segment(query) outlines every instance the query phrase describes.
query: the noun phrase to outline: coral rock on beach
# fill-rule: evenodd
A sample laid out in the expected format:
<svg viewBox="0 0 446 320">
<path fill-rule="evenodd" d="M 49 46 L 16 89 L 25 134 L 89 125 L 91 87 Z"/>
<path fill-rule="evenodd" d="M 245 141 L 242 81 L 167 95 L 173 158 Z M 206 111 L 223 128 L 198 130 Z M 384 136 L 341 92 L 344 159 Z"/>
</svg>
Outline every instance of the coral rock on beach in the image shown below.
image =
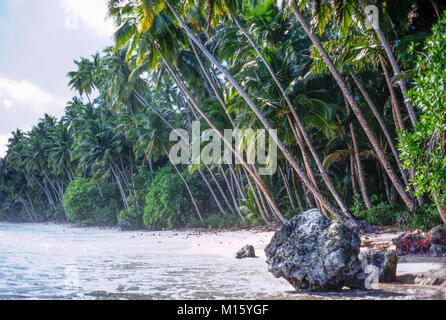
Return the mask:
<svg viewBox="0 0 446 320">
<path fill-rule="evenodd" d="M 265 249 L 269 270 L 276 278 L 283 277 L 298 291 L 319 291 L 340 290 L 345 286 L 352 288 L 364 288 L 365 276 L 358 256 L 361 242 L 359 235 L 343 225 L 327 219 L 319 210 L 314 209 L 297 215 L 286 223 L 282 227 L 273 237 L 270 243 Z"/>
<path fill-rule="evenodd" d="M 254 258 L 256 257 L 254 247 L 251 245 L 246 245 L 237 252 L 235 256 L 238 259 L 250 258 Z"/>
</svg>

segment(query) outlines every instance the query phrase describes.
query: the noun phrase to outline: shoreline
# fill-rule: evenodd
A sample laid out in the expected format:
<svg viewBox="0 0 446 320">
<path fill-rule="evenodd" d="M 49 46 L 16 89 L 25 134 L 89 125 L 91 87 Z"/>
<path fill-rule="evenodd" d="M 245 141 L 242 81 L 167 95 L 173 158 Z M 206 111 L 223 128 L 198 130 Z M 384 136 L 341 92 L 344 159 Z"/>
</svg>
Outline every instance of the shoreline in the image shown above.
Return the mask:
<svg viewBox="0 0 446 320">
<path fill-rule="evenodd" d="M 173 232 L 189 232 L 196 231 L 202 233 L 229 232 L 245 231 L 264 232 L 278 231 L 281 225 L 278 223 L 274 223 L 269 225 L 263 226 L 246 226 L 230 228 L 211 228 L 213 229 L 205 228 L 177 228 L 152 229 L 154 230 L 146 229 L 138 229 L 122 231 L 119 226 L 95 225 L 82 224 L 65 222 L 22 222 L 0 221 L 0 223 L 16 225 L 54 225 L 74 228 L 75 229 L 91 229 L 110 230 L 119 231 L 124 233 L 129 232 L 164 232 L 168 231 Z"/>
<path fill-rule="evenodd" d="M 280 225 L 253 227 L 246 227 L 227 229 L 208 229 L 192 228 L 161 230 L 146 230 L 120 231 L 118 227 L 90 226 L 84 226 L 62 223 L 18 223 L 1 222 L 5 224 L 26 225 L 41 225 L 65 227 L 74 229 L 110 231 L 122 234 L 123 238 L 137 239 L 141 240 L 147 238 L 147 243 L 168 243 L 180 244 L 184 246 L 182 250 L 184 254 L 211 256 L 217 256 L 235 259 L 235 253 L 246 244 L 253 245 L 258 259 L 266 261 L 264 249 Z M 406 288 L 420 289 L 425 288 L 437 291 L 446 297 L 446 288 L 438 285 L 428 285 L 424 283 L 415 283 L 415 279 L 428 279 L 442 273 L 442 270 L 446 270 L 446 257 L 430 257 L 423 255 L 398 256 L 397 276 L 394 282 L 375 284 L 372 289 L 397 291 Z M 399 235 L 398 233 L 381 231 L 381 232 L 370 234 L 361 235 L 361 250 L 372 248 L 376 250 L 384 249 L 391 250 L 395 248 L 391 240 Z"/>
</svg>

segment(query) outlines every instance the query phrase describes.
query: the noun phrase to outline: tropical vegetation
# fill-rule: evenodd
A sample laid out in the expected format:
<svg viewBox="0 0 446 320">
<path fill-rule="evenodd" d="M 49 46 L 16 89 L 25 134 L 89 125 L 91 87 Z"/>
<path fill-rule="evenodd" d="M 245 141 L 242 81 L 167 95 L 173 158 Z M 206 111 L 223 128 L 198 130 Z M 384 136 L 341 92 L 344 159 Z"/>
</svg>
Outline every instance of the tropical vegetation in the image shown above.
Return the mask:
<svg viewBox="0 0 446 320">
<path fill-rule="evenodd" d="M 116 25 L 113 44 L 88 58 L 76 60 L 76 70 L 68 72 L 69 85 L 77 94 L 68 102 L 61 120 L 46 114 L 28 133 L 17 129 L 10 138 L 6 155 L 0 162 L 0 219 L 18 221 L 64 221 L 112 225 L 125 221 L 138 228 L 195 227 L 221 227 L 237 225 L 283 223 L 296 213 L 317 207 L 328 217 L 359 231 L 373 230 L 372 225 L 401 224 L 405 226 L 427 228 L 446 220 L 445 138 L 446 126 L 446 55 L 446 5 L 438 0 L 373 1 L 379 12 L 379 24 L 372 28 L 366 12 L 368 1 L 270 0 L 108 0 L 108 13 Z M 202 128 L 210 129 L 229 147 L 234 163 L 177 165 L 168 155 L 172 144 L 168 136 L 173 129 L 183 129 L 191 135 L 193 121 L 200 121 Z M 278 147 L 277 172 L 268 176 L 259 175 L 259 164 L 248 163 L 246 155 L 253 140 L 247 137 L 237 147 L 223 135 L 225 129 L 277 129 L 268 136 Z"/>
</svg>

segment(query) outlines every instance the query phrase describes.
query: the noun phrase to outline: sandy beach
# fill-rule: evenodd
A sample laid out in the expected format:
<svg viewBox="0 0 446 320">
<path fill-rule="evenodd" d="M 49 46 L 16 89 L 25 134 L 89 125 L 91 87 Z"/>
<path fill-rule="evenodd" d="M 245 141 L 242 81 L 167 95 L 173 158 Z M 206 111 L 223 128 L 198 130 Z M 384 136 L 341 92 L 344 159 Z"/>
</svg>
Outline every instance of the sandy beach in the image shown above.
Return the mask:
<svg viewBox="0 0 446 320">
<path fill-rule="evenodd" d="M 140 233 L 136 236 L 149 237 L 161 242 L 166 240 L 183 241 L 189 245 L 187 251 L 191 254 L 218 255 L 230 258 L 235 256 L 235 252 L 247 244 L 254 246 L 257 258 L 266 261 L 264 250 L 266 246 L 274 235 L 275 231 L 265 231 L 261 228 L 253 228 L 245 230 L 207 230 L 199 229 Z M 397 270 L 397 280 L 394 284 L 407 284 L 407 278 L 434 274 L 438 271 L 446 270 L 446 257 L 431 257 L 427 255 L 409 255 L 400 257 L 399 258 Z M 376 250 L 384 249 L 395 250 L 395 246 L 392 242 L 392 239 L 397 238 L 400 233 L 385 233 L 367 234 L 361 236 L 362 243 L 361 250 L 372 248 Z"/>
</svg>

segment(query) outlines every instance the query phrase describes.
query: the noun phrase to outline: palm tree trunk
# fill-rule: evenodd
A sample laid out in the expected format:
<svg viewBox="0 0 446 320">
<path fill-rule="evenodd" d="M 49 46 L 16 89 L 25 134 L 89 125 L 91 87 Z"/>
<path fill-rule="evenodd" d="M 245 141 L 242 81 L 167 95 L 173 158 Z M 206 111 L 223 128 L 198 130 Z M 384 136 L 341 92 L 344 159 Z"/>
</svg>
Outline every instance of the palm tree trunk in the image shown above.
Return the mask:
<svg viewBox="0 0 446 320">
<path fill-rule="evenodd" d="M 49 203 L 55 210 L 55 207 L 54 202 L 48 189 L 41 184 L 32 172 L 30 172 L 31 177 L 32 177 L 39 187 L 42 189 L 44 193 L 47 197 Z"/>
<path fill-rule="evenodd" d="M 352 153 L 350 156 L 350 166 L 352 185 L 353 193 L 354 195 L 358 195 L 358 192 L 356 182 L 356 178 L 355 169 L 356 171 L 355 164 L 355 157 Z"/>
<path fill-rule="evenodd" d="M 398 152 L 387 128 L 385 124 L 383 119 L 377 110 L 376 107 L 368 93 L 360 81 L 355 74 L 351 73 L 350 75 L 364 97 L 369 106 L 378 122 L 385 136 L 390 148 L 396 162 L 398 168 L 405 184 L 406 188 L 410 185 L 406 174 L 402 168 L 401 165 Z"/>
<path fill-rule="evenodd" d="M 191 47 L 203 73 L 204 74 L 206 79 L 210 85 L 216 97 L 226 114 L 232 126 L 235 128 L 235 123 L 231 116 L 223 99 L 219 91 L 215 85 L 213 80 L 212 79 L 200 57 L 193 42 L 190 38 L 188 38 Z M 228 201 L 227 204 L 229 205 Z"/>
<path fill-rule="evenodd" d="M 384 49 L 391 65 L 394 71 L 394 76 L 398 76 L 401 72 L 395 57 L 389 44 L 382 31 L 379 27 L 375 29 L 376 34 L 377 34 Z M 411 121 L 413 126 L 415 127 L 417 120 L 416 115 L 413 108 L 411 104 L 407 99 L 407 88 L 404 80 L 399 80 L 398 84 L 405 99 L 406 99 L 405 104 Z"/>
<path fill-rule="evenodd" d="M 26 204 L 26 201 L 21 197 L 20 196 L 19 200 L 22 204 L 26 211 L 29 217 L 31 222 L 35 221 L 32 215 L 30 210 Z"/>
<path fill-rule="evenodd" d="M 33 202 L 30 196 L 29 192 L 26 192 L 26 195 L 31 208 L 32 214 L 37 221 L 38 219 L 37 213 L 33 204 Z M 66 215 L 66 210 L 65 213 Z"/>
<path fill-rule="evenodd" d="M 56 204 L 57 200 L 55 196 L 51 194 L 51 189 L 50 191 L 48 187 L 45 183 L 44 185 L 44 189 L 47 196 L 50 202 L 50 204 L 55 211 L 56 211 Z M 53 198 L 54 196 L 54 200 Z"/>
<path fill-rule="evenodd" d="M 231 177 L 235 182 L 236 186 L 236 190 L 239 194 L 241 198 L 245 199 L 246 197 L 243 190 L 240 185 L 238 178 L 231 164 L 229 164 L 229 168 L 231 173 Z M 139 93 L 136 90 L 135 93 L 140 102 L 148 106 L 156 112 L 156 113 L 170 128 L 174 130 L 173 126 L 154 108 L 149 105 Z M 228 183 L 228 187 L 230 190 L 233 198 L 237 213 L 241 216 L 242 220 L 244 220 L 243 216 L 239 209 L 239 205 L 236 200 L 235 196 L 233 192 L 233 188 L 229 187 Z M 179 78 L 173 71 L 171 67 L 170 67 L 169 71 L 174 78 L 178 86 L 180 87 Z M 227 184 L 228 182 L 226 176 L 223 170 L 223 174 Z M 227 114 L 230 120 L 232 120 L 228 112 Z M 197 59 L 199 59 L 198 55 L 196 53 Z M 223 196 L 225 196 L 223 190 L 222 192 Z M 266 219 L 265 222 L 270 223 Z M 224 110 L 226 109 L 223 103 Z M 217 90 L 215 93 L 218 94 Z M 226 203 L 230 206 L 228 202 Z M 197 117 L 195 114 L 194 112 L 195 117 Z M 255 171 L 255 168 L 252 169 Z M 218 186 L 218 181 L 217 184 Z M 279 214 L 280 216 L 280 211 Z"/>
<path fill-rule="evenodd" d="M 62 201 L 62 196 L 59 192 L 55 186 L 55 185 L 52 181 L 48 176 L 44 170 L 42 170 L 42 172 L 44 176 L 48 181 L 50 183 L 50 187 L 51 186 L 56 197 L 61 201 Z"/>
<path fill-rule="evenodd" d="M 388 183 L 388 179 L 386 175 L 384 173 L 383 175 L 383 180 L 387 197 L 390 205 L 394 206 L 396 203 L 396 201 L 394 193 L 392 189 L 392 185 Z"/>
<path fill-rule="evenodd" d="M 372 129 L 365 118 L 351 93 L 349 91 L 343 78 L 334 65 L 318 38 L 314 35 L 305 19 L 300 11 L 298 11 L 294 2 L 292 4 L 292 9 L 297 19 L 300 23 L 311 40 L 314 46 L 316 47 L 340 88 L 343 94 L 353 111 L 376 153 L 379 160 L 403 201 L 412 212 L 416 211 L 417 207 L 415 203 L 406 192 L 404 187 L 399 180 L 385 154 L 381 148 L 379 143 L 374 134 Z"/>
<path fill-rule="evenodd" d="M 304 167 L 308 176 L 316 189 L 319 191 L 319 186 L 318 188 L 317 182 L 314 176 L 306 151 L 301 135 L 298 133 L 298 129 L 293 124 L 288 114 L 287 115 L 287 119 L 289 123 L 290 127 L 294 134 L 296 138 L 296 140 L 300 149 L 302 157 L 304 163 Z M 318 201 L 316 197 L 315 198 L 316 202 L 316 206 L 323 212 L 326 217 L 328 217 L 328 215 L 323 205 Z"/>
<path fill-rule="evenodd" d="M 261 207 L 263 210 L 267 218 L 270 219 L 271 217 L 271 216 L 268 212 L 272 211 L 270 210 L 272 209 L 268 209 L 263 196 L 261 192 L 257 186 L 258 185 L 254 185 L 255 191 L 255 192 L 260 200 Z"/>
<path fill-rule="evenodd" d="M 243 221 L 244 219 L 244 217 L 239 208 L 240 206 L 240 205 L 237 201 L 233 188 L 232 188 L 225 172 L 221 165 L 219 168 L 223 176 L 229 191 L 230 191 L 231 196 L 234 204 L 235 209 Z"/>
<path fill-rule="evenodd" d="M 365 181 L 364 173 L 362 167 L 360 158 L 358 145 L 357 141 L 354 127 L 353 123 L 350 123 L 350 129 L 354 150 L 354 154 L 356 162 L 356 165 L 359 183 L 362 197 L 365 205 L 367 209 L 371 209 L 372 206 L 370 201 L 369 198 Z"/>
<path fill-rule="evenodd" d="M 97 183 L 97 185 L 100 195 L 101 199 L 105 199 L 104 198 L 103 194 L 102 189 L 99 183 Z"/>
<path fill-rule="evenodd" d="M 122 183 L 118 174 L 115 170 L 114 168 L 114 164 L 112 162 L 108 162 L 109 166 L 118 185 L 118 188 L 121 194 L 121 195 L 125 208 L 128 208 L 129 206 L 127 198 L 125 192 L 123 188 Z"/>
<path fill-rule="evenodd" d="M 247 177 L 248 183 L 252 191 L 253 196 L 257 207 L 259 210 L 264 221 L 268 224 L 270 223 L 268 218 L 267 211 L 265 207 L 261 193 L 256 193 L 259 191 L 255 189 L 254 188 L 250 179 L 248 175 Z M 260 200 L 259 202 L 259 198 L 260 196 Z"/>
<path fill-rule="evenodd" d="M 300 211 L 303 212 L 305 211 L 303 207 L 302 203 L 300 199 L 298 191 L 298 187 L 297 182 L 295 178 L 295 174 L 293 170 L 291 170 L 291 177 L 293 185 L 293 187 L 295 195 Z"/>
<path fill-rule="evenodd" d="M 289 185 L 287 179 L 283 173 L 283 171 L 280 166 L 279 169 L 279 171 L 283 180 L 290 203 L 293 210 L 297 209 L 296 208 L 293 201 L 292 196 Z"/>
<path fill-rule="evenodd" d="M 212 187 L 207 179 L 207 178 L 201 170 L 202 169 L 198 169 L 198 171 L 202 179 L 205 183 L 210 192 L 212 197 L 217 205 L 221 213 L 222 211 L 223 215 L 226 215 L 226 211 L 225 210 L 222 206 Z"/>
<path fill-rule="evenodd" d="M 440 203 L 439 197 L 437 193 L 434 193 L 434 199 L 436 203 L 438 211 L 445 225 L 446 225 L 446 209 L 445 205 Z"/>
<path fill-rule="evenodd" d="M 198 53 L 194 44 L 190 38 L 189 37 L 189 41 L 190 45 L 193 50 L 195 56 L 206 79 L 211 86 L 219 102 L 226 114 L 233 127 L 235 128 L 235 124 L 234 121 L 231 116 L 224 101 L 206 69 Z"/>
<path fill-rule="evenodd" d="M 380 61 L 385 77 L 387 85 L 388 86 L 391 97 L 392 104 L 392 108 L 394 115 L 394 117 L 395 125 L 398 131 L 401 131 L 405 129 L 404 122 L 402 118 L 401 113 L 396 96 L 395 92 L 391 83 L 389 72 L 388 72 L 386 64 L 382 56 L 380 54 Z M 422 196 L 416 199 L 421 207 L 424 203 L 424 200 Z M 409 170 L 409 175 L 410 179 L 414 179 L 414 172 L 413 170 Z"/>
<path fill-rule="evenodd" d="M 126 176 L 124 170 L 121 170 L 118 164 L 113 162 L 113 164 L 117 173 L 118 173 L 125 186 L 129 189 L 130 189 L 130 185 L 129 181 Z M 120 159 L 121 165 L 121 167 L 124 168 L 123 164 L 122 163 L 122 158 Z"/>
<path fill-rule="evenodd" d="M 442 19 L 441 18 L 440 10 L 439 9 L 435 1 L 436 0 L 431 0 L 431 3 L 434 9 L 438 20 Z"/>
<path fill-rule="evenodd" d="M 232 164 L 229 164 L 229 166 L 230 172 L 234 182 L 236 191 L 239 195 L 240 198 L 244 200 L 245 198 L 246 200 L 246 195 L 244 191 L 244 188 L 242 188 L 241 183 Z"/>
<path fill-rule="evenodd" d="M 234 210 L 227 197 L 219 182 L 209 166 L 207 164 L 205 165 L 213 180 L 220 192 L 226 204 L 231 212 L 232 213 L 234 213 Z"/>
<path fill-rule="evenodd" d="M 200 169 L 198 169 L 199 173 L 206 185 L 210 192 L 220 211 L 226 216 L 226 212 L 222 206 L 215 193 L 204 174 L 203 173 Z M 164 116 L 144 100 L 142 96 L 135 90 L 134 91 L 138 99 L 142 103 L 150 107 L 161 119 L 165 123 L 173 130 L 175 130 L 175 128 L 171 125 L 169 121 L 166 120 Z M 214 180 L 217 185 L 230 209 L 232 210 L 232 208 L 227 200 L 227 199 L 218 182 L 215 178 L 211 172 L 210 168 L 206 165 L 207 168 Z"/>
<path fill-rule="evenodd" d="M 381 55 L 379 56 L 381 65 L 383 71 L 390 95 L 391 99 L 392 108 L 394 116 L 394 120 L 396 129 L 399 131 L 403 130 L 405 128 L 404 123 L 396 94 L 394 89 L 391 83 L 390 76 L 386 65 L 384 60 L 382 56 Z"/>
</svg>

